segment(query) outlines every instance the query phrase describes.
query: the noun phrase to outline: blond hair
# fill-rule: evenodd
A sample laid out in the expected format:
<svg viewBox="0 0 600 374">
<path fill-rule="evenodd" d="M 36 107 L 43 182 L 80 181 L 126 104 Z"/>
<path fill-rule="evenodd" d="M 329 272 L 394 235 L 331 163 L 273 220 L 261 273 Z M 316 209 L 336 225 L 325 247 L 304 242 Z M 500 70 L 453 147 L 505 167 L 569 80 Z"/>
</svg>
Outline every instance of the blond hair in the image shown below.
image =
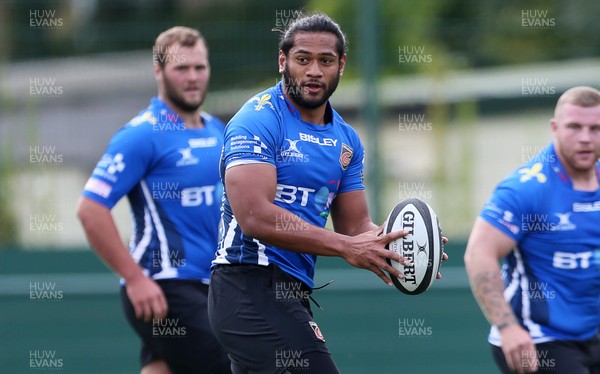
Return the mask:
<svg viewBox="0 0 600 374">
<path fill-rule="evenodd" d="M 561 106 L 568 103 L 578 106 L 585 107 L 592 107 L 600 105 L 600 91 L 594 88 L 587 86 L 579 86 L 566 90 L 560 97 L 557 102 L 555 110 L 555 116 L 557 116 L 558 111 Z"/>
<path fill-rule="evenodd" d="M 168 59 L 167 55 L 171 46 L 177 44 L 186 47 L 194 47 L 199 40 L 201 40 L 207 48 L 206 40 L 198 30 L 183 26 L 175 26 L 161 33 L 156 39 L 153 49 L 153 57 L 154 63 L 158 64 L 162 68 L 164 67 Z"/>
</svg>

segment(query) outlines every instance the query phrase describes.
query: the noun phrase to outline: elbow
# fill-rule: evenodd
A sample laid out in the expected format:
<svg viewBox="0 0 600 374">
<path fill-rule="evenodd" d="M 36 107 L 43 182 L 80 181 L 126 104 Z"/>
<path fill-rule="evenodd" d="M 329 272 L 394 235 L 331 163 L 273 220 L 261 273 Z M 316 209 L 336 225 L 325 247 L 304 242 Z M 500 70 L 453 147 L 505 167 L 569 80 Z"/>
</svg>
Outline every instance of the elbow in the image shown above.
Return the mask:
<svg viewBox="0 0 600 374">
<path fill-rule="evenodd" d="M 264 236 L 266 232 L 266 226 L 261 218 L 252 212 L 248 212 L 250 213 L 237 218 L 239 225 L 244 235 L 260 240 L 264 239 Z"/>
<path fill-rule="evenodd" d="M 463 257 L 465 267 L 465 271 L 469 274 L 471 269 L 472 269 L 472 261 L 473 263 L 472 257 L 465 253 L 464 259 Z"/>
<path fill-rule="evenodd" d="M 489 251 L 482 251 L 481 246 L 472 246 L 468 245 L 465 252 L 464 259 L 465 269 L 468 275 L 479 273 L 483 271 L 488 271 L 493 269 L 497 264 L 499 259 Z"/>
<path fill-rule="evenodd" d="M 465 266 L 465 270 L 466 270 L 468 274 L 474 267 L 477 261 L 477 259 L 475 255 L 475 251 L 469 246 L 467 246 L 463 259 Z"/>
<path fill-rule="evenodd" d="M 95 212 L 93 208 L 92 203 L 84 198 L 79 201 L 76 211 L 76 216 L 84 228 L 85 229 L 93 225 L 93 220 L 98 216 L 98 212 Z"/>
<path fill-rule="evenodd" d="M 89 214 L 87 209 L 86 209 L 81 201 L 80 201 L 76 209 L 76 216 L 79 221 L 83 224 L 85 225 L 85 224 L 89 219 L 90 214 Z"/>
</svg>

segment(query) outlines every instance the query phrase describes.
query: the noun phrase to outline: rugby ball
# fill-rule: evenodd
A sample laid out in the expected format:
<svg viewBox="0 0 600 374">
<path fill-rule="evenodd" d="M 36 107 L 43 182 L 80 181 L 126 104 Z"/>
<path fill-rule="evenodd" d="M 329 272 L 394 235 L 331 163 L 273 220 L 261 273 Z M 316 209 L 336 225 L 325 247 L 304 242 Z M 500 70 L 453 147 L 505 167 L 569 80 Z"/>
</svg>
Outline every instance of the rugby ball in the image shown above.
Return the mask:
<svg viewBox="0 0 600 374">
<path fill-rule="evenodd" d="M 398 262 L 388 259 L 388 263 L 404 275 L 403 279 L 390 276 L 397 289 L 406 294 L 415 295 L 422 293 L 428 289 L 436 278 L 440 267 L 443 250 L 441 229 L 436 214 L 428 204 L 418 199 L 413 198 L 402 201 L 395 206 L 386 220 L 384 228 L 384 234 L 401 230 L 408 231 L 407 235 L 389 243 L 387 248 L 410 261 L 406 266 Z"/>
</svg>

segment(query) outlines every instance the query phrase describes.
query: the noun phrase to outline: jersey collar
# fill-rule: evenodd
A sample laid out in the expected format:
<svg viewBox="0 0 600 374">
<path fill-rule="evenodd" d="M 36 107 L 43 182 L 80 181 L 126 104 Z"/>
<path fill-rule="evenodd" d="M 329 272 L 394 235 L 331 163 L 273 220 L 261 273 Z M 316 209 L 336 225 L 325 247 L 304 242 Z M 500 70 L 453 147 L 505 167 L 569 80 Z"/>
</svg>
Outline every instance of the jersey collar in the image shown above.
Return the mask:
<svg viewBox="0 0 600 374">
<path fill-rule="evenodd" d="M 174 118 L 179 118 L 179 116 L 167 103 L 162 100 L 157 96 L 151 98 L 150 107 L 155 114 L 160 114 L 164 109 L 165 113 L 173 114 Z M 205 112 L 201 111 L 199 115 L 203 122 L 205 126 L 197 129 L 195 128 L 190 128 L 186 127 L 186 130 L 196 130 L 206 128 L 208 122 L 211 118 L 211 116 Z"/>
<path fill-rule="evenodd" d="M 551 169 L 556 173 L 560 180 L 571 188 L 573 187 L 572 180 L 566 171 L 560 160 L 557 155 L 554 143 L 552 143 L 549 147 L 548 151 Z M 596 175 L 600 184 L 600 161 L 596 163 Z"/>
</svg>

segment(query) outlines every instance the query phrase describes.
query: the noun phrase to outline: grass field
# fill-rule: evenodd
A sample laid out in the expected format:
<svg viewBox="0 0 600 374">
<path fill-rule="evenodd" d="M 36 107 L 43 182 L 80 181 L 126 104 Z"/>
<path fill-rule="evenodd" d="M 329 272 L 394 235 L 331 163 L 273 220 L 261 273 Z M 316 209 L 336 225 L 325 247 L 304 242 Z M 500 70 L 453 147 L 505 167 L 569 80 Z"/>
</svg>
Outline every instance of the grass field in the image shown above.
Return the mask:
<svg viewBox="0 0 600 374">
<path fill-rule="evenodd" d="M 441 373 L 460 374 L 497 372 L 493 365 L 486 340 L 487 324 L 466 286 L 466 276 L 461 266 L 462 257 L 458 248 L 443 269 L 444 279 L 435 283 L 429 291 L 419 296 L 408 296 L 386 286 L 376 277 L 365 271 L 354 269 L 337 259 L 321 259 L 315 279 L 318 286 L 334 278 L 334 283 L 312 295 L 325 310 L 320 310 L 313 305 L 313 311 L 341 373 Z M 38 252 L 0 251 L 0 291 L 1 297 L 0 318 L 0 373 L 58 372 L 63 373 L 138 373 L 138 340 L 123 317 L 117 291 L 119 282 L 90 251 L 62 252 Z M 31 291 L 49 289 L 54 297 L 43 299 L 32 298 Z M 47 358 L 46 363 L 55 367 L 35 367 L 41 356 Z"/>
</svg>

